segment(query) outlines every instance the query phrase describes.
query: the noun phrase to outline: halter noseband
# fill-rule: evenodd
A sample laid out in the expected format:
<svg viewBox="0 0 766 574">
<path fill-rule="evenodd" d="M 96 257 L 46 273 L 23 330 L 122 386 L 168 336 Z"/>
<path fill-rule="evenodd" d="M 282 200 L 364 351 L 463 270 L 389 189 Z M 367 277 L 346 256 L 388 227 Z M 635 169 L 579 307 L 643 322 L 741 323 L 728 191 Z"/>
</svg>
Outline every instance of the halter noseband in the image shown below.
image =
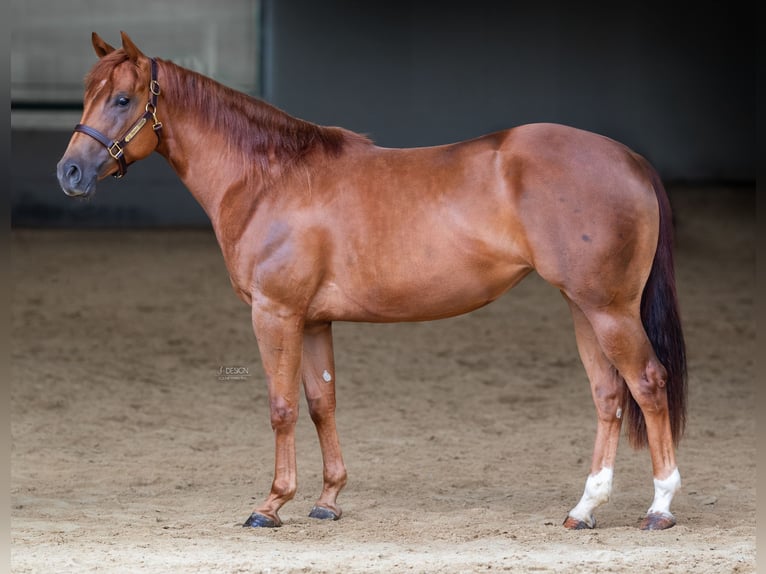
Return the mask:
<svg viewBox="0 0 766 574">
<path fill-rule="evenodd" d="M 73 131 L 83 133 L 93 138 L 106 147 L 109 154 L 117 162 L 118 170 L 113 176 L 118 179 L 125 175 L 128 166 L 124 154 L 125 147 L 140 131 L 149 120 L 154 121 L 152 126 L 159 142 L 161 134 L 162 124 L 158 119 L 156 114 L 157 108 L 157 100 L 160 93 L 160 87 L 157 81 L 157 61 L 152 57 L 151 62 L 151 79 L 149 87 L 150 95 L 143 114 L 120 138 L 112 140 L 99 131 L 84 124 L 77 124 Z"/>
</svg>

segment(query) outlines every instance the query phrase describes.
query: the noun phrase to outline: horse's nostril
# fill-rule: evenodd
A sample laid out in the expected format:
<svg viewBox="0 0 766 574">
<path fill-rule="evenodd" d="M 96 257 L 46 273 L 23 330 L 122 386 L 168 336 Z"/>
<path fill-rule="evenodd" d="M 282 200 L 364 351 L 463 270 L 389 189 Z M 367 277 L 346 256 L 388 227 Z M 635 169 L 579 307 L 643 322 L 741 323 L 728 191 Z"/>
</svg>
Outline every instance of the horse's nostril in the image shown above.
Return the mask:
<svg viewBox="0 0 766 574">
<path fill-rule="evenodd" d="M 66 168 L 65 175 L 70 185 L 75 185 L 80 182 L 81 178 L 81 171 L 77 165 L 73 163 Z"/>
</svg>

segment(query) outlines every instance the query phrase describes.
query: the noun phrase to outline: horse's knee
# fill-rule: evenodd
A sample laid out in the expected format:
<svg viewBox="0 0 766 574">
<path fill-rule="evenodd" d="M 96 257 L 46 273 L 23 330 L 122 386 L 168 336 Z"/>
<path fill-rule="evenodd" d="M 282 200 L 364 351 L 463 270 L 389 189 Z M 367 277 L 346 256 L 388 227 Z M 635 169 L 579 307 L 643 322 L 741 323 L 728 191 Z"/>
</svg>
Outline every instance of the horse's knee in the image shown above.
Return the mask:
<svg viewBox="0 0 766 574">
<path fill-rule="evenodd" d="M 295 426 L 298 416 L 298 410 L 297 406 L 292 405 L 283 399 L 279 398 L 271 401 L 270 408 L 270 415 L 272 430 L 279 430 Z"/>
<path fill-rule="evenodd" d="M 335 412 L 335 401 L 326 396 L 315 398 L 311 398 L 307 399 L 310 416 L 315 425 L 320 425 L 333 416 Z"/>
</svg>

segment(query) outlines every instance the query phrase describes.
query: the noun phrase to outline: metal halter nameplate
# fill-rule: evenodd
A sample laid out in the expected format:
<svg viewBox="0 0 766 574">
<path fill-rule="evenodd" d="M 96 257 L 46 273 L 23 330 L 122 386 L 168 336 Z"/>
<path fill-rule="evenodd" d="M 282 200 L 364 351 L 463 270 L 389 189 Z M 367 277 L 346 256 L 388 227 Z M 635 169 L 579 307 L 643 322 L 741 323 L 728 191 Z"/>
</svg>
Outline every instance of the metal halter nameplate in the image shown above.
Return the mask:
<svg viewBox="0 0 766 574">
<path fill-rule="evenodd" d="M 141 118 L 131 130 L 125 135 L 124 139 L 126 143 L 130 142 L 146 123 L 146 118 Z"/>
</svg>

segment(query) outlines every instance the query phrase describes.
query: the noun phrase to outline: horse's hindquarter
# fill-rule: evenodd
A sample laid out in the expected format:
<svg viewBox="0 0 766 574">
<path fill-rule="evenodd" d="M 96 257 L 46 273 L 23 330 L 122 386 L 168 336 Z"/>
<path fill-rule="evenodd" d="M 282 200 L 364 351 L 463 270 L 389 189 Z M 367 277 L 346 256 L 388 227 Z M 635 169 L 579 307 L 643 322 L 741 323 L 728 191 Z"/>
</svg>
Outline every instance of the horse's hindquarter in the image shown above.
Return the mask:
<svg viewBox="0 0 766 574">
<path fill-rule="evenodd" d="M 622 144 L 594 133 L 554 124 L 534 124 L 517 128 L 508 147 L 515 164 L 516 210 L 529 246 L 530 261 L 542 277 L 582 305 L 598 307 L 614 302 L 637 305 L 655 253 L 658 234 L 658 208 L 656 195 L 649 176 L 637 155 Z"/>
<path fill-rule="evenodd" d="M 317 178 L 317 185 L 331 187 L 332 200 L 319 208 L 315 215 L 329 236 L 330 265 L 311 308 L 312 315 L 335 320 L 391 321 L 435 319 L 471 311 L 495 299 L 526 275 L 530 271 L 524 238 L 520 233 L 506 176 L 507 166 L 500 148 L 503 138 L 498 134 L 460 144 L 404 150 L 370 148 L 341 160 L 336 168 Z"/>
</svg>

